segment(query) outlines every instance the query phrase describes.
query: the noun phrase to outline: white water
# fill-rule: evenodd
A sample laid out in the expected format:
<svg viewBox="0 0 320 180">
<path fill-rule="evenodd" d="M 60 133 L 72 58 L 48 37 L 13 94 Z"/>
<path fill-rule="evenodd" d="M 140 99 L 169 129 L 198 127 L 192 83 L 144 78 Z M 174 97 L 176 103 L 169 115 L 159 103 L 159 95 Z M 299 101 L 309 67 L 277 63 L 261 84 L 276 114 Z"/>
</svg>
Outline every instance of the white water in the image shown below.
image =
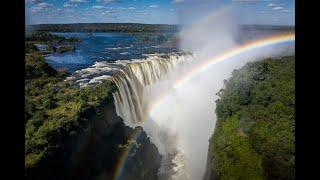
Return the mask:
<svg viewBox="0 0 320 180">
<path fill-rule="evenodd" d="M 210 15 L 189 28 L 184 29 L 181 34 L 182 44 L 183 49 L 194 52 L 193 55 L 172 53 L 167 55 L 161 54 L 150 55 L 145 59 L 138 59 L 127 61 L 118 61 L 113 63 L 105 62 L 98 62 L 91 67 L 77 71 L 69 79 L 73 79 L 81 86 L 93 85 L 101 82 L 102 79 L 109 79 L 114 81 L 118 87 L 118 91 L 114 93 L 114 97 L 117 114 L 124 120 L 125 124 L 131 127 L 142 126 L 163 157 L 159 175 L 159 179 L 186 180 L 202 180 L 205 170 L 209 139 L 214 129 L 216 117 L 214 112 L 215 108 L 216 93 L 223 87 L 223 80 L 228 78 L 233 70 L 242 67 L 246 62 L 255 61 L 267 57 L 274 56 L 282 53 L 284 49 L 277 47 L 270 47 L 254 52 L 245 53 L 217 64 L 207 71 L 200 74 L 195 78 L 190 80 L 179 89 L 173 89 L 175 84 L 184 72 L 190 70 L 202 61 L 236 46 L 233 35 L 234 31 L 233 23 L 228 14 L 228 9 L 224 9 L 214 14 Z M 164 103 L 158 106 L 154 114 L 149 114 L 148 109 L 149 105 L 164 99 L 166 99 Z M 164 93 L 166 98 L 161 98 Z"/>
<path fill-rule="evenodd" d="M 140 126 L 144 126 L 143 122 L 145 121 L 148 115 L 148 112 L 146 112 L 148 103 L 151 99 L 146 99 L 145 91 L 149 85 L 155 84 L 157 82 L 166 74 L 172 71 L 176 68 L 192 60 L 192 55 L 185 55 L 181 56 L 173 54 L 169 56 L 152 56 L 145 60 L 132 63 L 129 64 L 118 72 L 113 75 L 113 79 L 115 82 L 119 90 L 118 92 L 114 93 L 115 104 L 116 106 L 117 114 L 125 120 L 127 125 L 131 127 Z"/>
<path fill-rule="evenodd" d="M 105 79 L 113 80 L 118 87 L 118 91 L 113 94 L 114 97 L 117 114 L 124 120 L 125 124 L 131 127 L 142 126 L 152 141 L 158 148 L 161 155 L 163 155 L 162 166 L 159 171 L 159 179 L 189 179 L 188 173 L 186 173 L 188 164 L 186 161 L 185 155 L 181 149 L 177 148 L 177 139 L 173 131 L 171 132 L 164 128 L 159 126 L 162 123 L 157 119 L 151 119 L 147 111 L 147 106 L 159 97 L 155 94 L 151 97 L 151 92 L 168 91 L 168 89 L 162 89 L 158 88 L 157 91 L 151 90 L 159 84 L 163 87 L 161 83 L 165 76 L 171 72 L 175 72 L 191 62 L 195 58 L 190 54 L 182 54 L 172 53 L 170 54 L 158 54 L 150 55 L 145 59 L 139 59 L 128 61 L 118 61 L 114 63 L 104 62 L 98 62 L 88 68 L 77 71 L 71 76 L 66 79 L 69 80 L 75 80 L 81 87 L 85 86 L 98 84 Z"/>
</svg>

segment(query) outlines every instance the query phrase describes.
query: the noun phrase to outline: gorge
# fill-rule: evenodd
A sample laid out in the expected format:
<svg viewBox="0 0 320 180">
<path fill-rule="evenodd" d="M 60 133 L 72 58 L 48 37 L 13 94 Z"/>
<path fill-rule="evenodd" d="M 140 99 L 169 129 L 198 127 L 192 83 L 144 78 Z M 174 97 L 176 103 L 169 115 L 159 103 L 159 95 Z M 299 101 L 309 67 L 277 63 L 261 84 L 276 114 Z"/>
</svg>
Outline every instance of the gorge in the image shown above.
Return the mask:
<svg viewBox="0 0 320 180">
<path fill-rule="evenodd" d="M 232 71 L 250 62 L 262 60 L 267 57 L 276 57 L 294 54 L 294 32 L 288 31 L 262 31 L 258 38 L 244 39 L 238 41 L 233 37 L 232 26 L 219 26 L 221 22 L 216 22 L 215 26 L 222 27 L 210 36 L 211 23 L 223 16 L 218 13 L 197 24 L 197 28 L 187 29 L 181 32 L 182 48 L 186 52 L 155 53 L 141 54 L 136 58 L 114 60 L 108 61 L 108 56 L 112 55 L 114 59 L 128 57 L 127 55 L 139 50 L 140 45 L 130 45 L 131 41 L 135 42 L 135 36 L 100 33 L 89 35 L 79 34 L 85 38 L 83 44 L 78 46 L 76 51 L 60 55 L 52 54 L 47 57 L 47 61 L 57 67 L 62 66 L 65 61 L 74 70 L 71 75 L 61 74 L 45 63 L 37 50 L 33 48 L 31 53 L 27 54 L 27 70 L 28 74 L 27 87 L 27 111 L 26 130 L 27 177 L 34 179 L 59 179 L 64 178 L 75 179 L 185 179 L 196 180 L 201 179 L 210 172 L 211 160 L 207 162 L 207 154 L 211 159 L 209 141 L 214 131 L 217 117 L 214 112 L 216 108 L 217 93 L 224 87 L 224 80 L 232 75 Z M 113 41 L 104 44 L 103 40 L 116 38 L 118 42 L 123 35 L 124 40 L 119 47 L 109 47 Z M 84 59 L 79 58 L 83 50 L 94 64 L 82 64 Z M 97 53 L 97 49 L 86 50 L 95 44 L 104 51 Z M 200 34 L 204 36 L 197 39 L 189 38 Z M 150 44 L 155 50 L 159 45 Z M 71 60 L 65 57 L 77 56 Z M 42 71 L 41 65 L 46 69 Z"/>
<path fill-rule="evenodd" d="M 99 62 L 91 67 L 77 71 L 67 79 L 76 81 L 79 85 L 83 87 L 101 83 L 105 79 L 112 80 L 116 85 L 118 90 L 113 95 L 117 114 L 123 119 L 126 125 L 133 128 L 141 126 L 151 141 L 157 148 L 162 156 L 161 166 L 158 172 L 159 179 L 201 179 L 204 175 L 209 138 L 214 129 L 215 119 L 212 109 L 215 109 L 214 104 L 210 98 L 215 91 L 217 93 L 222 86 L 223 81 L 220 79 L 225 79 L 231 74 L 232 70 L 245 64 L 246 62 L 259 60 L 265 53 L 253 54 L 246 54 L 251 50 L 250 46 L 243 51 L 245 55 L 238 53 L 235 57 L 231 56 L 222 60 L 228 60 L 211 67 L 209 72 L 203 72 L 197 77 L 183 84 L 183 88 L 173 88 L 182 75 L 189 76 L 190 67 L 194 68 L 197 60 L 196 55 L 186 54 L 178 54 L 162 55 L 160 54 L 150 55 L 145 59 L 127 61 L 121 61 L 113 63 Z M 279 36 L 275 42 L 267 38 L 256 42 L 253 46 L 265 43 L 266 48 L 270 45 L 291 41 L 292 36 Z M 273 55 L 277 57 L 277 53 L 283 53 L 283 48 L 279 51 L 273 51 Z M 197 101 L 189 94 L 197 94 Z M 158 112 L 154 112 L 154 106 L 157 106 Z M 132 137 L 133 140 L 138 138 L 138 135 Z M 197 125 L 194 124 L 194 120 L 197 120 Z M 197 135 L 190 134 L 191 131 Z M 158 105 L 160 101 L 166 101 L 161 103 Z"/>
</svg>

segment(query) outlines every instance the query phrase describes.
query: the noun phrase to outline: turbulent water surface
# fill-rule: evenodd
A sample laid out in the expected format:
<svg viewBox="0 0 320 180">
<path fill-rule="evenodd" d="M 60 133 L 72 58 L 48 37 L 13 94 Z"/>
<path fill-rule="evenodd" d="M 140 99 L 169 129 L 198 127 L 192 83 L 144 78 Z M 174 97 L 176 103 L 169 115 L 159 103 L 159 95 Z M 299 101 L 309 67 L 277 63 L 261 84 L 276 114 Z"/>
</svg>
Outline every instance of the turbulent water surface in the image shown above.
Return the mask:
<svg viewBox="0 0 320 180">
<path fill-rule="evenodd" d="M 59 32 L 53 32 L 53 34 L 63 36 L 68 38 L 71 37 L 76 37 L 80 38 L 83 42 L 76 44 L 76 52 L 69 52 L 61 54 L 57 53 L 52 54 L 46 57 L 47 61 L 53 66 L 58 68 L 63 67 L 68 68 L 72 72 L 79 69 L 85 68 L 92 65 L 96 62 L 102 61 L 106 61 L 110 62 L 118 60 L 128 60 L 138 58 L 143 58 L 144 54 L 176 52 L 177 48 L 173 46 L 165 44 L 161 41 L 161 37 L 170 37 L 173 33 L 165 33 L 161 35 L 148 35 L 136 33 L 137 34 L 119 33 L 106 33 L 98 32 L 90 34 L 83 32 L 67 32 L 63 33 Z"/>
</svg>

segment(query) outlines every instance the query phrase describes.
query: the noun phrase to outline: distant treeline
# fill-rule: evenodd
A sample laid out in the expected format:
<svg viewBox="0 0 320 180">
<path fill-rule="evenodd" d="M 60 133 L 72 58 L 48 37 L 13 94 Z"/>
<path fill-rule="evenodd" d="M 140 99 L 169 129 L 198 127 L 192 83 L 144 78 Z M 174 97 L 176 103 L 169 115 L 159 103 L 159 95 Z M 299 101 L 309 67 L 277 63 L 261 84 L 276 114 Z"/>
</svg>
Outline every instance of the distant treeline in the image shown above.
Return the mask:
<svg viewBox="0 0 320 180">
<path fill-rule="evenodd" d="M 295 26 L 288 26 L 280 25 L 282 26 L 278 25 L 251 25 L 247 24 L 245 25 L 240 25 L 240 29 L 245 30 L 276 30 L 291 31 L 295 31 Z"/>
<path fill-rule="evenodd" d="M 44 31 L 69 32 L 130 32 L 177 32 L 181 27 L 180 25 L 158 24 L 151 24 L 129 23 L 75 23 L 73 24 L 43 24 L 31 25 L 27 26 L 27 30 Z M 240 29 L 245 29 L 268 30 L 285 30 L 294 31 L 294 26 L 284 26 L 262 25 L 240 25 Z"/>
<path fill-rule="evenodd" d="M 46 31 L 67 32 L 130 32 L 174 32 L 178 31 L 178 25 L 158 24 L 149 24 L 127 23 L 76 23 L 74 24 L 46 24 L 30 25 L 26 28 L 29 29 L 39 31 Z"/>
</svg>

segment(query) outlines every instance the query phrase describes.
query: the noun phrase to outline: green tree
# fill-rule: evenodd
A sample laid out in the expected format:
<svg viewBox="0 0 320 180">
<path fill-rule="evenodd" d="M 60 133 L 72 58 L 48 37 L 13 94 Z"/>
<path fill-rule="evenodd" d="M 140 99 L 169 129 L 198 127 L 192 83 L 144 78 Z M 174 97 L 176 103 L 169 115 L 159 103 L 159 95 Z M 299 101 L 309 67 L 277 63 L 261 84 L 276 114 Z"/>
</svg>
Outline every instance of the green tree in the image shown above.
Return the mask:
<svg viewBox="0 0 320 180">
<path fill-rule="evenodd" d="M 218 171 L 218 176 L 223 180 L 237 179 L 238 180 L 253 180 L 264 179 L 261 157 L 253 151 L 249 138 L 245 135 L 239 127 L 239 121 L 237 117 L 233 117 L 223 122 L 211 140 L 213 145 L 212 149 L 213 151 L 213 168 Z"/>
</svg>

